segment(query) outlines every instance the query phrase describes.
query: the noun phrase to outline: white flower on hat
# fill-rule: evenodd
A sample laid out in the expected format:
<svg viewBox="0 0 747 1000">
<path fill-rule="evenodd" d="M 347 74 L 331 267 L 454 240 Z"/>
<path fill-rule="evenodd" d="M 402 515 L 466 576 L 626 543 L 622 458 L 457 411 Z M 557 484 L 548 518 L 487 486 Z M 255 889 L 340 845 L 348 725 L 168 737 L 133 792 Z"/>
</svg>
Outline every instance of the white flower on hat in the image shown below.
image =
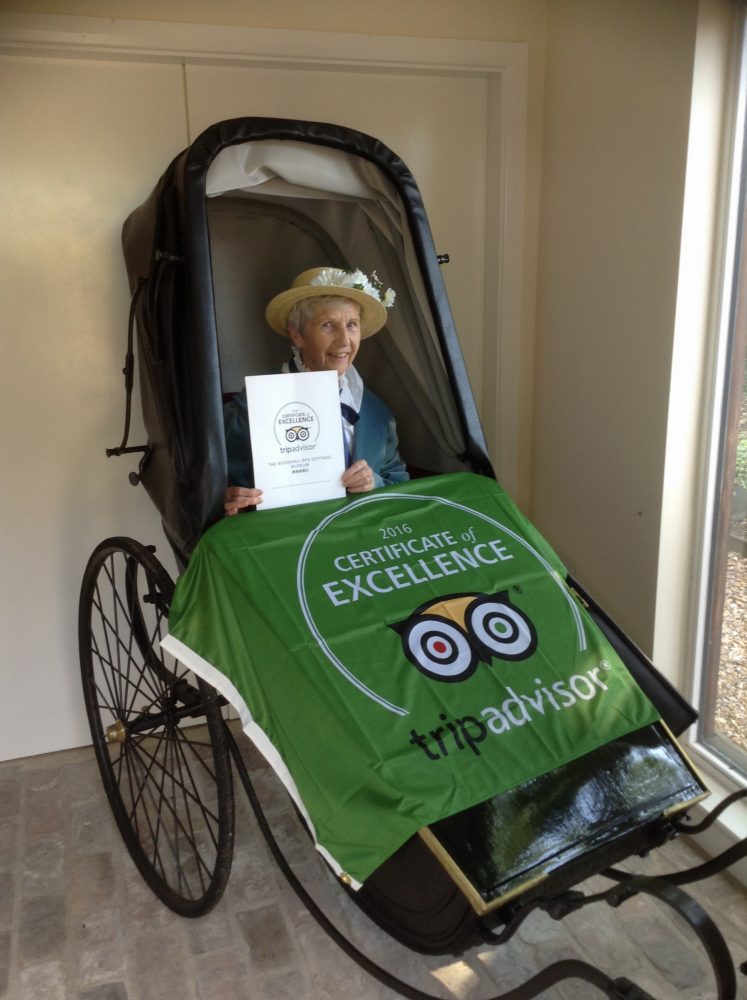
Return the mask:
<svg viewBox="0 0 747 1000">
<path fill-rule="evenodd" d="M 395 290 L 389 288 L 382 294 L 383 284 L 374 270 L 370 278 L 359 269 L 352 272 L 347 272 L 341 269 L 328 267 L 321 270 L 308 284 L 315 286 L 331 286 L 353 288 L 363 292 L 380 302 L 387 309 L 393 306 L 396 296 Z"/>
</svg>

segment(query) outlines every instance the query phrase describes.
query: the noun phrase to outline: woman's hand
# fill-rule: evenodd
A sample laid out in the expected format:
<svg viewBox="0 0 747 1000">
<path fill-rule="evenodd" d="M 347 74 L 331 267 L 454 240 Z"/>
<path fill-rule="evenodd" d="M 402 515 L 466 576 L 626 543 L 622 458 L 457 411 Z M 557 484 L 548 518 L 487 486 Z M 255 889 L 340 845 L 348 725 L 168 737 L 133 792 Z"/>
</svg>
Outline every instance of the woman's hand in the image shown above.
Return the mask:
<svg viewBox="0 0 747 1000">
<path fill-rule="evenodd" d="M 241 510 L 251 506 L 255 506 L 262 502 L 262 489 L 229 486 L 224 493 L 224 512 L 226 516 L 235 515 Z"/>
<path fill-rule="evenodd" d="M 374 488 L 374 476 L 373 472 L 365 460 L 358 460 L 346 469 L 341 478 L 341 482 L 345 487 L 348 493 L 362 493 L 370 491 Z"/>
</svg>

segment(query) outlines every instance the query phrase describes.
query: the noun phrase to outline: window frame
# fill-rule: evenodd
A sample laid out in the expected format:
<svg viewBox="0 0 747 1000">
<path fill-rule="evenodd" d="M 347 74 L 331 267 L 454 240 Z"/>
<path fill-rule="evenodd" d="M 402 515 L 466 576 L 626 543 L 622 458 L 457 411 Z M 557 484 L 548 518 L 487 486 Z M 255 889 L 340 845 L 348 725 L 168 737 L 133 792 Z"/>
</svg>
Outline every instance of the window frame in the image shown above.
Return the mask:
<svg viewBox="0 0 747 1000">
<path fill-rule="evenodd" d="M 733 182 L 743 151 L 747 62 L 744 55 L 747 8 L 723 0 L 699 5 L 693 64 L 693 74 L 670 385 L 660 521 L 653 660 L 666 677 L 702 711 L 699 701 L 703 689 L 708 599 L 714 538 L 713 529 L 722 468 L 712 445 L 721 416 L 715 387 L 722 384 L 727 360 L 727 334 L 733 300 L 733 263 L 737 237 L 734 208 L 738 194 Z M 747 785 L 744 775 L 724 756 L 722 747 L 705 742 L 695 725 L 680 738 L 713 795 L 693 810 L 693 819 L 701 819 L 729 794 Z M 698 838 L 703 851 L 716 855 L 747 835 L 747 801 L 730 808 Z M 747 885 L 747 859 L 732 866 L 731 873 Z"/>
</svg>

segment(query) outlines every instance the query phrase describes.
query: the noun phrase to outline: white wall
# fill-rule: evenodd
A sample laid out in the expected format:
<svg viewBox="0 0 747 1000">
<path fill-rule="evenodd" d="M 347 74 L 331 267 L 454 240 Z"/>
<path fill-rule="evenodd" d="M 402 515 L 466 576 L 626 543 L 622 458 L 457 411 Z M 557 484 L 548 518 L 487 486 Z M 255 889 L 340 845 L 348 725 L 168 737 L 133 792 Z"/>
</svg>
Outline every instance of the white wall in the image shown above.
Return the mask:
<svg viewBox="0 0 747 1000">
<path fill-rule="evenodd" d="M 96 61 L 52 60 L 0 56 L 0 91 L 14 99 L 0 101 L 0 132 L 4 137 L 0 175 L 3 227 L 0 249 L 0 328 L 3 344 L 0 390 L 0 452 L 2 456 L 1 654 L 0 759 L 91 742 L 84 723 L 77 669 L 77 596 L 86 559 L 97 542 L 111 534 L 134 534 L 145 542 L 161 542 L 160 525 L 143 492 L 129 486 L 123 459 L 105 459 L 104 448 L 120 443 L 123 418 L 122 364 L 125 350 L 128 295 L 119 246 L 123 207 L 138 205 L 185 136 L 184 118 L 170 112 L 181 103 L 181 69 L 177 66 L 110 65 Z M 133 437 L 141 439 L 140 422 L 136 420 Z"/>
<path fill-rule="evenodd" d="M 650 648 L 653 626 L 664 450 L 697 0 L 415 0 L 405 5 L 393 0 L 355 12 L 341 0 L 313 8 L 300 0 L 272 4 L 225 0 L 209 5 L 179 0 L 0 0 L 4 11 L 200 20 L 351 31 L 527 41 L 529 47 L 526 188 L 517 327 L 517 412 L 523 465 L 520 500 L 585 584 L 644 647 Z M 35 58 L 33 70 L 20 56 L 4 56 L 0 72 L 0 132 L 19 139 L 2 145 L 0 179 L 4 224 L 0 262 L 0 309 L 3 356 L 0 439 L 5 526 L 2 544 L 0 758 L 70 746 L 87 740 L 78 691 L 75 628 L 77 592 L 86 555 L 97 541 L 110 533 L 130 533 L 145 541 L 161 538 L 156 517 L 143 492 L 127 485 L 124 459 L 105 460 L 102 448 L 119 442 L 127 291 L 118 243 L 120 223 L 188 139 L 181 66 L 164 62 L 111 62 Z"/>
<path fill-rule="evenodd" d="M 578 578 L 645 650 L 652 650 L 663 471 L 697 7 L 695 0 L 565 0 L 550 7 L 537 308 L 532 516 Z"/>
<path fill-rule="evenodd" d="M 534 324 L 540 176 L 542 157 L 542 127 L 548 8 L 558 0 L 405 0 L 378 0 L 374 3 L 327 0 L 321 5 L 302 0 L 197 0 L 0 0 L 0 10 L 26 15 L 101 17 L 116 25 L 123 19 L 261 28 L 413 38 L 463 39 L 527 44 L 529 54 L 523 199 L 505 198 L 501 209 L 521 216 L 523 229 L 519 251 L 522 256 L 521 277 L 513 281 L 511 291 L 519 297 L 515 320 L 520 330 L 499 391 L 512 399 L 516 412 L 515 426 L 510 429 L 511 443 L 499 439 L 501 454 L 510 451 L 511 464 L 516 467 L 514 497 L 523 508 L 528 509 L 530 485 L 529 457 L 531 450 L 531 391 L 534 357 Z M 506 428 L 487 428 L 488 439 L 500 438 Z M 496 350 L 485 358 L 485 365 L 493 367 L 498 359 Z M 397 104 L 383 109 L 385 113 L 397 116 Z M 354 56 L 358 46 L 352 44 L 350 52 Z"/>
<path fill-rule="evenodd" d="M 276 49 L 262 66 L 208 65 L 193 57 L 182 67 L 176 57 L 202 44 L 207 33 L 232 52 L 241 33 L 191 29 L 182 51 L 173 40 L 177 25 L 110 24 L 93 18 L 71 24 L 70 19 L 5 20 L 6 54 L 0 56 L 0 88 L 12 97 L 0 109 L 3 142 L 0 199 L 5 226 L 1 295 L 7 344 L 0 443 L 10 475 L 3 480 L 8 519 L 14 530 L 3 539 L 3 594 L 0 603 L 1 669 L 6 695 L 0 702 L 0 759 L 81 744 L 88 740 L 77 673 L 76 602 L 85 560 L 97 542 L 111 534 L 130 534 L 145 543 L 159 542 L 159 555 L 171 564 L 155 515 L 143 492 L 128 486 L 127 473 L 137 458 L 105 459 L 104 448 L 119 443 L 123 410 L 122 375 L 129 296 L 118 236 L 123 219 L 142 201 L 172 158 L 209 123 L 245 113 L 330 120 L 369 131 L 403 155 L 421 184 L 435 238 L 461 264 L 447 279 L 475 387 L 492 414 L 495 403 L 484 364 L 484 304 L 496 292 L 486 287 L 486 246 L 493 216 L 485 207 L 494 200 L 503 218 L 505 197 L 488 194 L 491 138 L 486 129 L 496 113 L 500 138 L 524 157 L 526 62 L 511 46 L 429 46 L 431 62 L 451 59 L 450 71 L 383 72 L 359 73 L 365 41 L 358 46 L 356 72 L 276 67 Z M 521 231 L 503 242 L 499 270 L 514 257 L 514 274 L 521 278 Z M 520 83 L 518 92 L 492 78 L 486 67 L 496 52 L 507 53 L 507 78 Z M 389 40 L 377 49 L 392 65 L 397 48 L 405 66 L 413 44 Z M 521 323 L 520 279 L 504 282 L 515 303 L 513 322 Z M 493 107 L 497 95 L 512 95 L 513 116 Z M 499 149 L 500 182 L 516 172 Z M 488 61 L 476 69 L 460 67 L 476 53 Z M 312 41 L 316 60 L 325 54 L 325 35 Z M 522 201 L 523 168 L 510 190 Z M 23 35 L 23 52 L 6 52 Z M 142 440 L 137 419 L 131 444 Z M 56 59 L 42 54 L 45 44 L 55 49 Z M 164 63 L 161 43 L 173 53 Z M 523 127 L 515 135 L 516 108 Z M 106 58 L 119 41 L 125 48 Z M 130 31 L 143 41 L 134 48 Z"/>
</svg>

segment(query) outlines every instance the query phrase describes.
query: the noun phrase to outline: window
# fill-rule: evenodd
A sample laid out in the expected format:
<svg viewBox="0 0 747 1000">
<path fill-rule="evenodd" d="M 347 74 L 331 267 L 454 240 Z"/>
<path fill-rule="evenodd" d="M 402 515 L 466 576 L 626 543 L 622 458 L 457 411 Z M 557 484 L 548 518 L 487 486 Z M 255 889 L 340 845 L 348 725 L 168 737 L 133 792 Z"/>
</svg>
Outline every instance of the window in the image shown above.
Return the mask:
<svg viewBox="0 0 747 1000">
<path fill-rule="evenodd" d="M 700 718 L 698 738 L 722 762 L 747 777 L 747 185 L 745 148 L 745 55 L 736 119 L 736 152 L 731 181 L 732 194 L 727 229 L 729 233 L 723 304 L 725 317 L 714 381 L 714 420 L 711 441 L 712 491 L 708 585 L 704 610 L 702 687 L 700 694 Z"/>
<path fill-rule="evenodd" d="M 707 640 L 699 738 L 715 753 L 747 776 L 747 367 L 745 327 L 747 323 L 742 289 L 728 355 L 727 379 L 723 389 L 723 421 L 719 441 L 720 490 L 712 553 Z M 745 254 L 743 247 L 740 251 L 743 271 Z M 741 275 L 740 286 L 745 283 Z"/>
</svg>

